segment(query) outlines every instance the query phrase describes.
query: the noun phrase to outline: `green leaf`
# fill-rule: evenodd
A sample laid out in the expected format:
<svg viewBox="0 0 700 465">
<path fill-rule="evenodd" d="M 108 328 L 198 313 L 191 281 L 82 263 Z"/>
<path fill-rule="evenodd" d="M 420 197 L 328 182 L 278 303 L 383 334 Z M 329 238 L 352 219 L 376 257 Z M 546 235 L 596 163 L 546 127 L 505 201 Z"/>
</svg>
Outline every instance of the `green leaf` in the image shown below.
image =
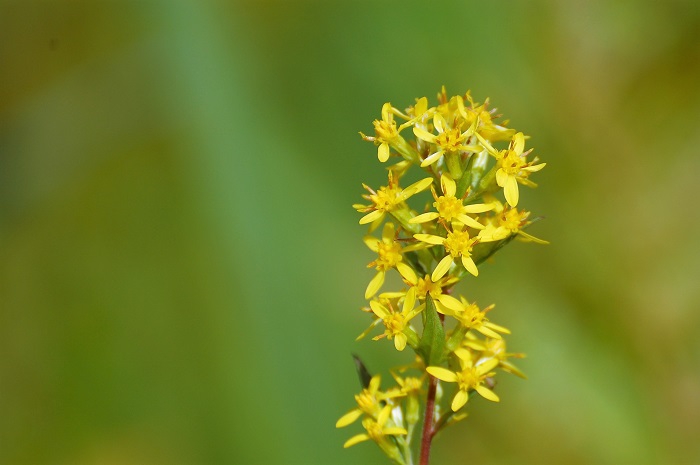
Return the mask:
<svg viewBox="0 0 700 465">
<path fill-rule="evenodd" d="M 363 389 L 368 389 L 372 376 L 367 369 L 363 362 L 358 355 L 352 354 L 355 364 L 357 373 L 361 384 Z"/>
<path fill-rule="evenodd" d="M 434 302 L 429 294 L 426 297 L 426 306 L 423 312 L 425 317 L 424 322 L 424 330 L 420 341 L 418 350 L 425 362 L 427 366 L 439 365 L 444 356 L 445 350 L 445 337 L 444 328 L 436 310 Z"/>
</svg>

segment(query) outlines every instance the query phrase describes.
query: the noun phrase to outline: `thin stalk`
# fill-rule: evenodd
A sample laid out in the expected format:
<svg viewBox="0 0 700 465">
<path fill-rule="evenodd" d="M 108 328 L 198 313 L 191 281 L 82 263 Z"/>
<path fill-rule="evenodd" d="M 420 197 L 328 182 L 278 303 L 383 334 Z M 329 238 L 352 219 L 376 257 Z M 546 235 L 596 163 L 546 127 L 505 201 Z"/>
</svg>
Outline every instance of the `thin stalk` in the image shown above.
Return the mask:
<svg viewBox="0 0 700 465">
<path fill-rule="evenodd" d="M 437 379 L 430 374 L 426 404 L 426 408 L 424 418 L 424 422 L 421 442 L 420 465 L 429 465 L 430 448 L 433 436 L 433 420 L 435 408 L 435 402 L 437 383 Z"/>
</svg>

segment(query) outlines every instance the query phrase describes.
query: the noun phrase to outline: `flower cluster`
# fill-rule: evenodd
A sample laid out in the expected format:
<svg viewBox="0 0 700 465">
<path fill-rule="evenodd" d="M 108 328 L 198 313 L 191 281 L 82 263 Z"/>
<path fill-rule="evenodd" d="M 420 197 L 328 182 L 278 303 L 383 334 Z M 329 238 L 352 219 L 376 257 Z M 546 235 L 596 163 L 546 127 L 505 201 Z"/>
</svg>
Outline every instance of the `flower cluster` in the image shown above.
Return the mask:
<svg viewBox="0 0 700 465">
<path fill-rule="evenodd" d="M 436 106 L 430 107 L 426 97 L 419 98 L 414 105 L 402 111 L 387 103 L 383 104 L 380 120 L 374 120 L 374 136 L 360 135 L 378 147 L 377 156 L 381 163 L 389 163 L 387 185 L 375 188 L 364 185 L 366 203 L 353 205 L 362 215 L 358 223 L 369 226 L 364 241 L 375 257 L 367 266 L 377 270 L 364 291 L 368 304 L 363 310 L 373 318 L 370 326 L 358 339 L 384 328 L 373 340 L 389 339 L 396 350 L 403 351 L 408 347 L 416 353 L 415 362 L 400 371 L 412 370 L 416 375 L 404 377 L 392 373 L 397 385 L 385 391 L 379 390 L 380 376 L 371 377 L 362 364 L 364 390 L 356 396 L 357 407 L 341 417 L 336 426 L 345 427 L 362 417 L 364 432 L 351 437 L 345 444 L 345 448 L 369 439 L 376 442 L 391 460 L 399 464 L 413 464 L 414 444 L 421 443 L 421 463 L 425 463 L 431 438 L 441 429 L 467 416 L 463 408 L 474 394 L 496 403 L 500 399 L 494 390 L 497 373 L 503 371 L 525 377 L 509 360 L 524 356 L 507 352 L 503 337 L 511 331 L 489 320 L 492 305 L 482 308 L 457 293 L 454 286 L 464 279 L 474 282 L 479 273 L 479 265 L 514 239 L 547 244 L 524 231 L 538 219 L 519 207 L 520 186 L 535 187 L 529 176 L 545 167 L 526 147 L 526 135 L 508 127 L 489 106 L 489 102 L 476 103 L 469 93 L 448 98 L 443 86 Z M 394 289 L 383 289 L 386 276 L 392 272 L 401 285 Z M 417 181 L 404 183 L 415 166 L 422 172 Z M 423 422 L 421 441 L 412 436 L 422 416 Z"/>
</svg>

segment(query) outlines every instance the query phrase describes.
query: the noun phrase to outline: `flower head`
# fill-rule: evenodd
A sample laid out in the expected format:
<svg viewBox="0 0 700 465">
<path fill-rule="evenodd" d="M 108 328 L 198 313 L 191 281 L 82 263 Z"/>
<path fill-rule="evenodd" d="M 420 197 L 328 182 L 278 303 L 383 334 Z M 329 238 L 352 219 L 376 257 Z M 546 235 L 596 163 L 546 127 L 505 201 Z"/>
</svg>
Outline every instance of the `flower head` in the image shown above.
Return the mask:
<svg viewBox="0 0 700 465">
<path fill-rule="evenodd" d="M 535 184 L 527 180 L 530 173 L 541 170 L 547 163 L 535 164 L 537 159 L 529 162 L 525 159 L 532 149 L 524 152 L 525 141 L 523 132 L 518 132 L 513 137 L 507 149 L 499 151 L 497 151 L 482 137 L 477 135 L 480 141 L 486 148 L 488 152 L 496 158 L 497 162 L 496 181 L 499 187 L 503 187 L 506 200 L 513 208 L 517 205 L 519 199 L 518 182 L 534 185 Z"/>
<path fill-rule="evenodd" d="M 344 447 L 347 448 L 364 441 L 371 440 L 375 441 L 381 446 L 388 446 L 386 436 L 406 435 L 408 433 L 406 429 L 401 427 L 393 426 L 388 425 L 391 412 L 391 406 L 387 405 L 380 412 L 376 420 L 368 417 L 363 420 L 362 424 L 367 432 L 354 436 L 344 443 Z"/>
<path fill-rule="evenodd" d="M 468 400 L 470 391 L 474 390 L 487 400 L 499 402 L 499 397 L 490 389 L 485 384 L 486 378 L 495 374 L 490 371 L 498 365 L 498 360 L 492 359 L 483 362 L 476 365 L 470 360 L 464 360 L 460 358 L 461 370 L 456 372 L 440 367 L 430 366 L 426 369 L 428 373 L 443 381 L 457 383 L 458 387 L 458 392 L 456 393 L 451 405 L 452 410 L 456 412 L 466 404 Z"/>
<path fill-rule="evenodd" d="M 420 224 L 439 219 L 445 222 L 457 222 L 476 229 L 483 229 L 485 226 L 467 214 L 487 212 L 493 208 L 490 204 L 478 204 L 464 205 L 463 200 L 455 196 L 456 192 L 456 183 L 448 173 L 441 176 L 441 189 L 443 195 L 439 196 L 431 185 L 433 196 L 435 200 L 433 204 L 437 211 L 425 213 L 417 216 L 409 220 L 409 223 L 416 224 Z"/>
<path fill-rule="evenodd" d="M 367 246 L 378 255 L 376 259 L 368 264 L 368 267 L 375 267 L 378 272 L 370 282 L 365 293 L 365 298 L 369 299 L 379 290 L 384 282 L 386 272 L 392 268 L 396 269 L 407 282 L 415 284 L 417 280 L 416 275 L 412 268 L 403 261 L 403 252 L 417 249 L 415 245 L 403 248 L 400 243 L 396 241 L 396 237 L 395 228 L 393 223 L 387 222 L 384 227 L 381 240 L 372 236 L 365 237 L 364 241 Z"/>
<path fill-rule="evenodd" d="M 365 224 L 379 222 L 384 218 L 387 213 L 393 212 L 401 208 L 407 208 L 405 201 L 413 195 L 426 189 L 432 184 L 432 178 L 425 178 L 403 189 L 399 187 L 397 178 L 392 171 L 389 171 L 388 180 L 388 185 L 380 188 L 376 191 L 363 184 L 363 187 L 370 193 L 362 196 L 371 202 L 370 206 L 358 204 L 352 206 L 358 211 L 366 213 L 359 221 L 360 224 Z"/>
<path fill-rule="evenodd" d="M 368 387 L 362 390 L 359 394 L 354 396 L 358 406 L 344 415 L 337 421 L 336 426 L 338 428 L 346 426 L 354 422 L 363 414 L 371 418 L 377 419 L 382 409 L 382 403 L 388 399 L 403 396 L 400 391 L 382 392 L 379 389 L 381 379 L 379 375 L 375 375 L 370 381 Z"/>
<path fill-rule="evenodd" d="M 394 310 L 392 305 L 388 308 L 377 300 L 370 301 L 370 306 L 375 315 L 381 319 L 386 329 L 384 333 L 374 338 L 376 340 L 386 337 L 390 339 L 394 339 L 395 348 L 400 351 L 404 350 L 410 334 L 417 342 L 417 337 L 414 330 L 410 326 L 410 320 L 412 319 L 423 310 L 424 304 L 414 308 L 416 301 L 416 296 L 415 288 L 411 288 L 405 295 L 401 313 Z"/>
</svg>

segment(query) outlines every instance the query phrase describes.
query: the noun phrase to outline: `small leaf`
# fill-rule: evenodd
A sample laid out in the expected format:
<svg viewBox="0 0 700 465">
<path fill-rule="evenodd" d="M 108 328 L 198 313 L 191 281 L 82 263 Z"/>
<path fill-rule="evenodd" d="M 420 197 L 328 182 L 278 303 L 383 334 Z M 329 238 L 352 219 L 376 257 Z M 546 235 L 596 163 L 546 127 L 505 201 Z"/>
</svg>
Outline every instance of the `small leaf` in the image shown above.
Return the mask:
<svg viewBox="0 0 700 465">
<path fill-rule="evenodd" d="M 371 380 L 372 376 L 367 369 L 363 362 L 358 355 L 352 354 L 355 364 L 357 373 L 361 384 L 363 389 L 367 389 Z"/>
<path fill-rule="evenodd" d="M 434 302 L 429 294 L 426 297 L 426 306 L 424 312 L 424 330 L 420 341 L 418 350 L 424 359 L 427 366 L 435 366 L 440 364 L 444 355 L 445 349 L 445 335 L 443 325 L 436 310 Z"/>
</svg>

